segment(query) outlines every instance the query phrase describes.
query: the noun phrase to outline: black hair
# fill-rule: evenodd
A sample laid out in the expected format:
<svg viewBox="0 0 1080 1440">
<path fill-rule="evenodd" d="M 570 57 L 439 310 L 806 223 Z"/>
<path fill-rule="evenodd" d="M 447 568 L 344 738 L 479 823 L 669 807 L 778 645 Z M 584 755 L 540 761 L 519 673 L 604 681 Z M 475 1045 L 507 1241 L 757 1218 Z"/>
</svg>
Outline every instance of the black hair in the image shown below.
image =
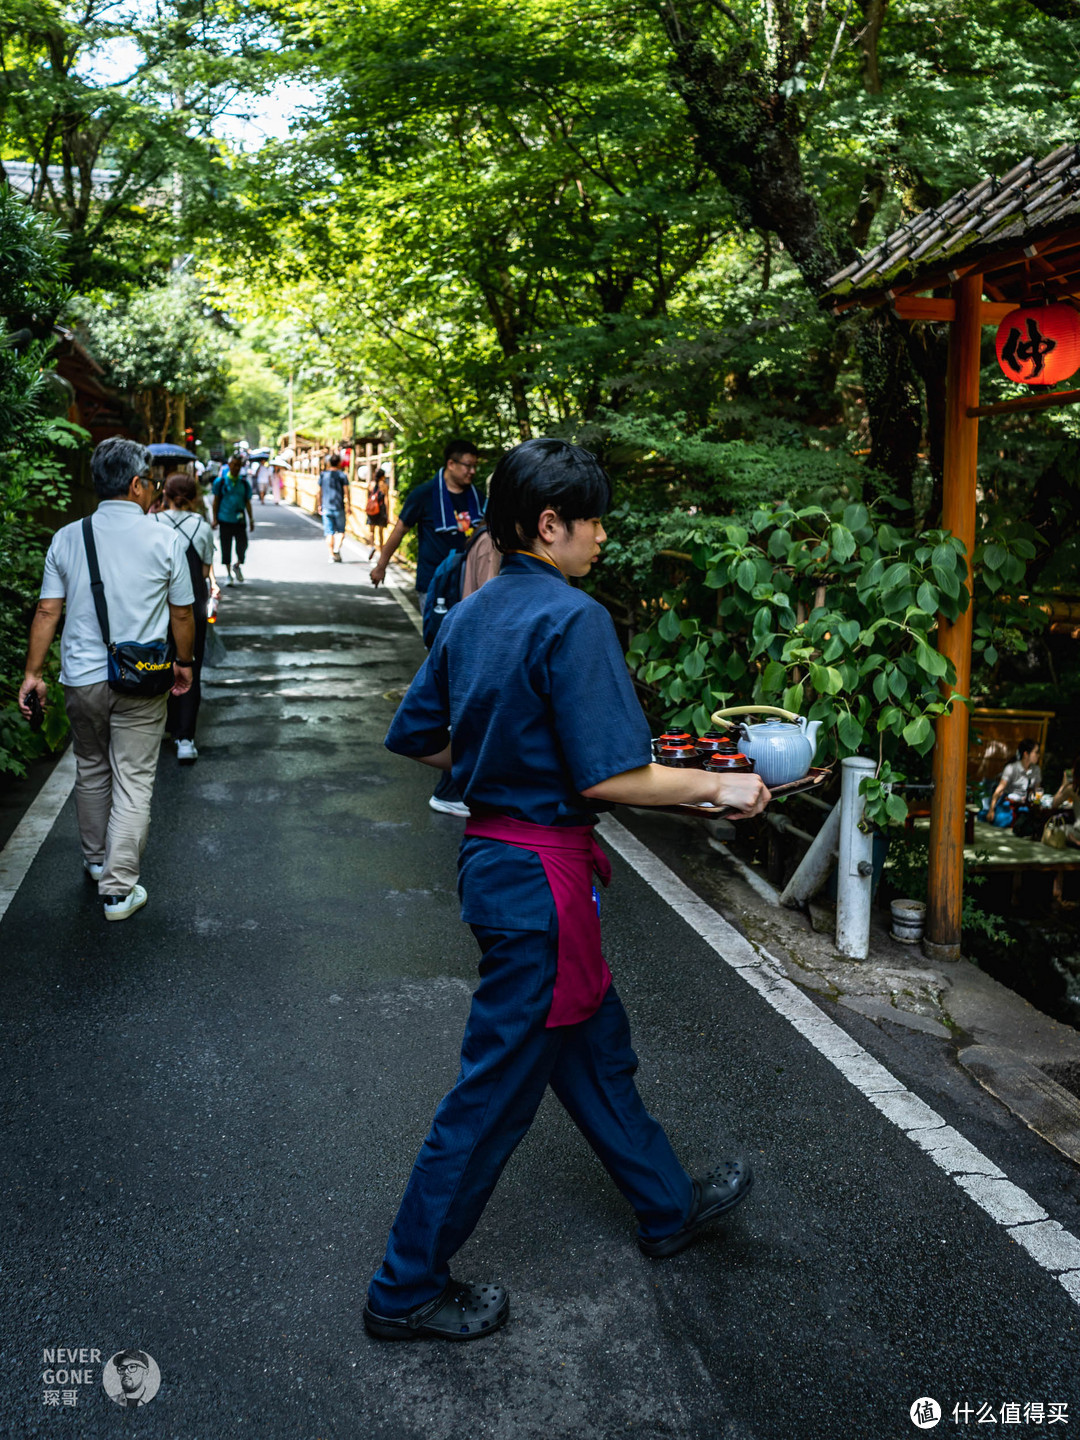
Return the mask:
<svg viewBox="0 0 1080 1440">
<path fill-rule="evenodd" d="M 127 493 L 134 477 L 148 473 L 152 463 L 150 453 L 142 444 L 126 437 L 114 436 L 104 440 L 95 448 L 91 460 L 91 475 L 96 494 L 103 500 L 119 498 Z"/>
<path fill-rule="evenodd" d="M 330 468 L 335 469 L 339 467 L 341 463 L 341 455 L 335 451 L 328 456 L 328 463 Z"/>
<path fill-rule="evenodd" d="M 444 448 L 443 461 L 444 465 L 449 461 L 466 454 L 479 455 L 478 449 L 475 443 L 467 439 L 461 438 L 450 439 Z"/>
<path fill-rule="evenodd" d="M 558 438 L 536 438 L 525 441 L 501 457 L 489 481 L 486 516 L 494 547 L 506 555 L 537 537 L 539 516 L 546 509 L 553 509 L 565 523 L 602 516 L 609 507 L 612 495 L 611 481 L 593 453 Z"/>
<path fill-rule="evenodd" d="M 1038 748 L 1038 742 L 1037 738 L 1027 737 L 1020 741 L 1017 754 L 1022 758 L 1034 749 Z"/>
</svg>

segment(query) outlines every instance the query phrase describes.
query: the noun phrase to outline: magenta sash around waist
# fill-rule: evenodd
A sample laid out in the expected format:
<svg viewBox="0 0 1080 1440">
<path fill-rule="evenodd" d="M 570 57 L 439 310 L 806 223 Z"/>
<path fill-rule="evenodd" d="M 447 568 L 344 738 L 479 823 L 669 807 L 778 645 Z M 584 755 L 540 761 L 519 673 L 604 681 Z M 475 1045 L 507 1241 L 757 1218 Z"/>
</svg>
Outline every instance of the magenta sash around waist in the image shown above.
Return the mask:
<svg viewBox="0 0 1080 1440">
<path fill-rule="evenodd" d="M 606 887 L 611 879 L 610 861 L 593 837 L 592 826 L 552 827 L 501 816 L 471 817 L 465 827 L 465 835 L 500 841 L 539 855 L 555 904 L 559 924 L 557 970 L 547 1028 L 581 1023 L 597 1011 L 611 982 L 611 974 L 601 952 L 600 921 L 592 891 L 592 877 L 594 870 Z"/>
</svg>

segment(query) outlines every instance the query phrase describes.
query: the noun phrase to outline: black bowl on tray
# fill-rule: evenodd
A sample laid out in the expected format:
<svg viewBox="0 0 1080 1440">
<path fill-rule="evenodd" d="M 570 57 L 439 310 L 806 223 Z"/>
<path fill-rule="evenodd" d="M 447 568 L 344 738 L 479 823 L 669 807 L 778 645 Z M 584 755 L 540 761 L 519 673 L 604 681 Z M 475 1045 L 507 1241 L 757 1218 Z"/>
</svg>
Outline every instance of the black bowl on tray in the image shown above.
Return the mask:
<svg viewBox="0 0 1080 1440">
<path fill-rule="evenodd" d="M 675 768 L 702 768 L 702 760 L 692 743 L 662 743 L 657 746 L 656 755 L 656 760 L 659 764 Z"/>
</svg>

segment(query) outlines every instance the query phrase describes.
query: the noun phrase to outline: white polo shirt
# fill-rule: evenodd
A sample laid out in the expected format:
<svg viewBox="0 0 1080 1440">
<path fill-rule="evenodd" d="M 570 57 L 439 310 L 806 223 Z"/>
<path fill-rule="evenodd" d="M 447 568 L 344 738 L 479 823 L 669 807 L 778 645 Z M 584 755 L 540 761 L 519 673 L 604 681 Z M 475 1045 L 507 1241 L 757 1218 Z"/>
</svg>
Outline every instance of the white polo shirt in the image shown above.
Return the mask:
<svg viewBox="0 0 1080 1440">
<path fill-rule="evenodd" d="M 146 644 L 164 641 L 169 627 L 169 605 L 192 605 L 194 599 L 183 539 L 171 525 L 155 524 L 134 501 L 103 501 L 93 516 L 93 533 L 109 616 L 110 637 L 113 641 Z M 93 601 L 81 521 L 76 521 L 56 531 L 47 555 L 40 594 L 42 599 L 64 599 L 66 610 L 61 645 L 61 684 L 77 687 L 102 682 L 108 679 L 107 655 Z"/>
</svg>

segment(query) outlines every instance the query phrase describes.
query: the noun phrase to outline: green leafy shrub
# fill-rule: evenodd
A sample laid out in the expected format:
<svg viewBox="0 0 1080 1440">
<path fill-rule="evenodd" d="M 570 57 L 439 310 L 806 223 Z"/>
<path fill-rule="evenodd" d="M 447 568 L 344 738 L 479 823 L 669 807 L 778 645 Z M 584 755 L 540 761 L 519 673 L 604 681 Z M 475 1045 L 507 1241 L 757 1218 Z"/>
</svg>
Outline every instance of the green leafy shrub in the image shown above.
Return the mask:
<svg viewBox="0 0 1080 1440">
<path fill-rule="evenodd" d="M 42 510 L 63 511 L 69 500 L 68 481 L 60 451 L 82 446 L 89 437 L 78 427 L 57 419 L 39 421 L 18 448 L 0 452 L 0 774 L 25 775 L 27 762 L 62 746 L 68 729 L 58 677 L 59 663 L 56 645 L 50 653 L 45 676 L 50 691 L 43 729 L 35 734 L 18 710 L 16 701 L 24 670 L 28 626 L 39 591 L 43 567 L 51 532 L 39 519 Z"/>
<path fill-rule="evenodd" d="M 955 684 L 955 671 L 935 647 L 939 613 L 954 621 L 968 605 L 967 564 L 962 543 L 946 531 L 913 532 L 899 523 L 889 500 L 794 507 L 784 501 L 755 510 L 746 522 L 683 515 L 678 527 L 679 551 L 652 543 L 652 564 L 665 557 L 678 563 L 674 581 L 649 597 L 644 572 L 638 575 L 639 612 L 646 624 L 631 640 L 628 658 L 640 681 L 655 689 L 665 722 L 707 730 L 712 712 L 735 703 L 760 702 L 823 721 L 818 759 L 828 761 L 866 750 L 894 768 L 902 757 L 923 759 L 934 745 L 934 722 L 946 708 L 940 684 Z M 992 577 L 1021 578 L 1030 542 L 1016 534 L 983 539 L 983 554 L 998 546 Z M 905 775 L 890 767 L 869 797 L 868 818 L 877 823 L 902 820 L 907 806 L 888 786 Z M 979 619 L 977 635 L 988 662 L 1007 633 L 1003 619 L 989 611 Z M 644 571 L 647 537 L 633 525 L 617 563 Z"/>
<path fill-rule="evenodd" d="M 65 268 L 60 259 L 60 237 L 53 222 L 36 214 L 11 190 L 0 186 L 0 774 L 24 776 L 27 761 L 58 747 L 66 737 L 67 723 L 56 678 L 58 663 L 54 650 L 45 676 L 51 688 L 45 726 L 35 735 L 17 709 L 16 698 L 23 675 L 28 625 L 38 593 L 49 534 L 40 517 L 43 511 L 62 512 L 68 503 L 68 482 L 60 451 L 86 442 L 85 432 L 63 420 L 49 418 L 48 355 L 51 341 L 45 317 L 55 315 L 70 299 L 62 284 Z"/>
</svg>

